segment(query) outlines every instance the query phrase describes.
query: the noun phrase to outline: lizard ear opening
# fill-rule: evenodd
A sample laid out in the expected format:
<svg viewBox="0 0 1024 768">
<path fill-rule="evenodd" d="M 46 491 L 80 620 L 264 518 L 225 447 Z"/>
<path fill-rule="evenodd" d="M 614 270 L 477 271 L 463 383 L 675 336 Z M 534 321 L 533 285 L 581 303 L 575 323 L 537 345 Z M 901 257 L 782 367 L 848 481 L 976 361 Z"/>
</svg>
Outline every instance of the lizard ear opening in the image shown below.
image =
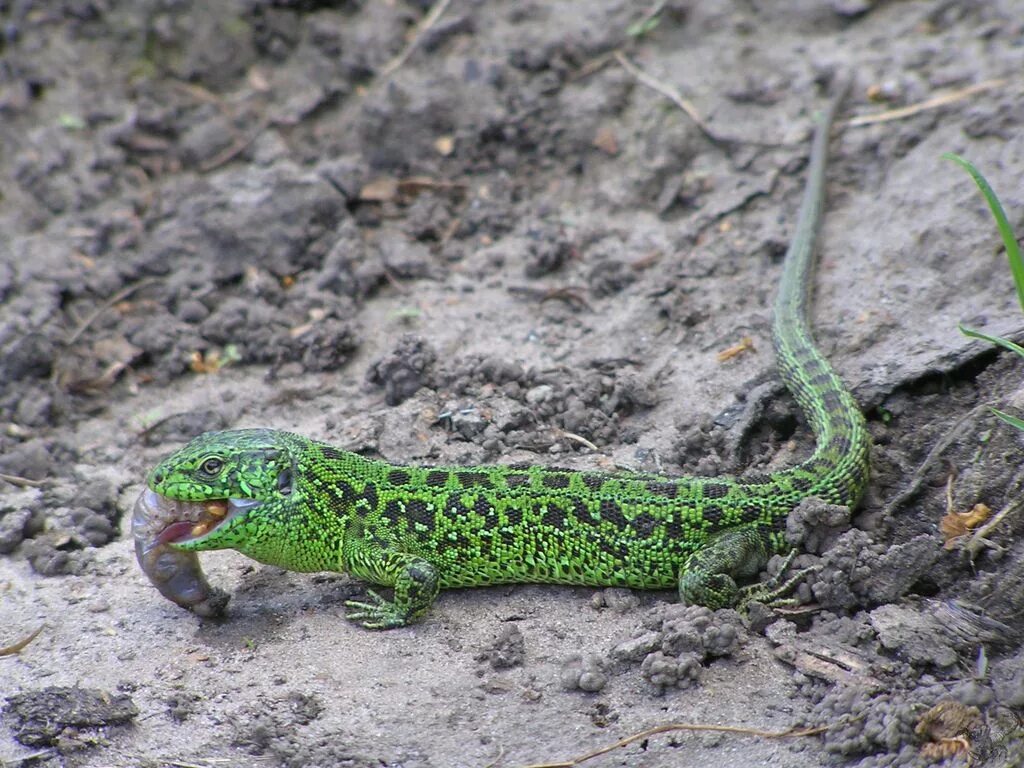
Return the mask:
<svg viewBox="0 0 1024 768">
<path fill-rule="evenodd" d="M 283 495 L 289 495 L 292 491 L 292 473 L 290 469 L 285 469 L 280 472 L 277 479 L 277 490 Z"/>
</svg>

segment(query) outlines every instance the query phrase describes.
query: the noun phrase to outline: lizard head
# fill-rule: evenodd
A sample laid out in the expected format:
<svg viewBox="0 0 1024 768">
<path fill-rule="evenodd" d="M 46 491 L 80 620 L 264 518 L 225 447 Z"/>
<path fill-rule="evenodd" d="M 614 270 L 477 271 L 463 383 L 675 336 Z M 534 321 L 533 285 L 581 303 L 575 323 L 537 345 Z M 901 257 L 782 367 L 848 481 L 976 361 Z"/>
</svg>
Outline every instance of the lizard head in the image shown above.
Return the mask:
<svg viewBox="0 0 1024 768">
<path fill-rule="evenodd" d="M 246 429 L 204 433 L 160 462 L 149 474 L 147 482 L 154 510 L 160 510 L 162 501 L 175 519 L 169 519 L 152 544 L 171 544 L 177 548 L 194 551 L 238 547 L 239 543 L 251 540 L 255 529 L 264 528 L 274 520 L 285 517 L 292 496 L 296 462 L 304 439 L 289 433 L 263 429 Z"/>
</svg>

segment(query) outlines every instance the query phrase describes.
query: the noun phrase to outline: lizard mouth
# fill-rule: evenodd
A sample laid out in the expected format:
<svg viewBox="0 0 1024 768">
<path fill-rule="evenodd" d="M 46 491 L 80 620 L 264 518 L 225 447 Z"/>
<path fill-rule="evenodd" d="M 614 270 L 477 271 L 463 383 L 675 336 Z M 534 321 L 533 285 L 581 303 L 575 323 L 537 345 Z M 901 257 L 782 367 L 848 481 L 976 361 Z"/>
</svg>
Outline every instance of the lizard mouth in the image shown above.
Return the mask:
<svg viewBox="0 0 1024 768">
<path fill-rule="evenodd" d="M 149 547 L 170 544 L 176 544 L 195 541 L 208 535 L 225 523 L 261 503 L 257 500 L 249 499 L 212 499 L 199 502 L 185 502 L 169 499 L 154 493 L 153 507 L 158 510 L 162 508 L 173 509 L 173 516 L 167 524 L 163 526 L 153 539 Z"/>
</svg>

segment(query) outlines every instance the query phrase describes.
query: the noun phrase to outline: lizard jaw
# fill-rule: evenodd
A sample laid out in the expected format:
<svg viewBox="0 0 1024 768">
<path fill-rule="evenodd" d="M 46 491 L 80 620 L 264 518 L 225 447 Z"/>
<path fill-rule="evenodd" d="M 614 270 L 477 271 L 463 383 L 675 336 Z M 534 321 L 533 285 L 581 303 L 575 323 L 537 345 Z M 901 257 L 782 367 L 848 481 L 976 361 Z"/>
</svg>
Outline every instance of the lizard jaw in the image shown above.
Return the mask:
<svg viewBox="0 0 1024 768">
<path fill-rule="evenodd" d="M 213 499 L 201 502 L 173 502 L 176 519 L 169 521 L 152 540 L 151 548 L 160 545 L 190 543 L 198 541 L 212 533 L 215 529 L 242 513 L 260 504 L 257 499 Z M 154 494 L 159 499 L 164 500 L 164 497 Z"/>
</svg>

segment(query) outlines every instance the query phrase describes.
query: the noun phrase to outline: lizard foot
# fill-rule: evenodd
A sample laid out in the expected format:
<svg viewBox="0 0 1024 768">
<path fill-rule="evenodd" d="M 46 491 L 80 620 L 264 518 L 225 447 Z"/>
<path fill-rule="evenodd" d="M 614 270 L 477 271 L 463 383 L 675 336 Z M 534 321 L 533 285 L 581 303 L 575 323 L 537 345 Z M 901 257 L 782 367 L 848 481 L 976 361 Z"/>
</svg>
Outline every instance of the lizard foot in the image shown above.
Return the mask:
<svg viewBox="0 0 1024 768">
<path fill-rule="evenodd" d="M 408 623 L 408 619 L 404 612 L 399 609 L 393 601 L 387 600 L 371 589 L 366 589 L 367 602 L 357 601 L 346 601 L 345 606 L 349 609 L 346 613 L 346 618 L 368 629 L 388 629 L 404 626 Z"/>
<path fill-rule="evenodd" d="M 787 578 L 783 579 L 798 551 L 794 549 L 789 552 L 777 574 L 766 581 L 744 587 L 739 590 L 740 595 L 737 605 L 737 609 L 744 613 L 751 603 L 758 602 L 763 604 L 770 608 L 779 608 L 792 606 L 798 603 L 797 599 L 784 597 L 790 593 L 808 576 L 821 570 L 820 564 L 800 569 Z"/>
</svg>

